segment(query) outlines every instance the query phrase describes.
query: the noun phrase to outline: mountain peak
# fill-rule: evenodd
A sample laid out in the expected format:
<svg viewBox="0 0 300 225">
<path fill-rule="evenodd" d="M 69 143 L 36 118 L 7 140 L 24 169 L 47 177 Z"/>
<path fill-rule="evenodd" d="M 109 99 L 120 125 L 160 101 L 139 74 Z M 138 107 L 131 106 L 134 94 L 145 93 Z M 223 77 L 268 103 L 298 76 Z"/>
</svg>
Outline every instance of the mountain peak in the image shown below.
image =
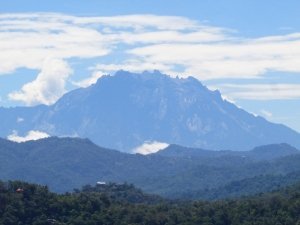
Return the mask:
<svg viewBox="0 0 300 225">
<path fill-rule="evenodd" d="M 14 130 L 25 133 L 31 130 L 38 130 L 53 136 L 76 136 L 90 139 L 97 144 L 106 147 L 129 152 L 147 142 L 173 143 L 194 148 L 199 148 L 219 150 L 223 149 L 242 150 L 247 150 L 257 146 L 281 142 L 285 142 L 300 148 L 300 135 L 287 127 L 271 123 L 259 117 L 254 116 L 231 103 L 223 100 L 219 91 L 211 91 L 194 77 L 182 78 L 168 76 L 158 71 L 146 71 L 142 73 L 134 73 L 121 70 L 111 76 L 107 75 L 100 78 L 96 84 L 89 87 L 75 90 L 64 95 L 58 102 L 51 106 L 41 108 L 27 107 L 22 107 L 14 109 L 0 110 L 0 117 L 3 122 L 0 132 L 0 136 L 7 137 Z M 21 124 L 16 121 L 18 117 L 25 119 Z"/>
<path fill-rule="evenodd" d="M 204 87 L 208 90 L 199 80 L 192 76 L 185 77 L 181 77 L 177 76 L 175 78 L 167 74 L 162 73 L 158 70 L 148 71 L 147 70 L 142 72 L 143 73 L 133 73 L 129 71 L 124 70 L 120 70 L 111 75 L 105 75 L 99 78 L 98 80 L 99 84 L 103 79 L 117 78 L 115 79 L 138 79 L 146 82 L 150 80 L 159 82 L 160 81 L 167 81 L 182 84 L 187 84 L 194 85 L 200 87 Z"/>
</svg>

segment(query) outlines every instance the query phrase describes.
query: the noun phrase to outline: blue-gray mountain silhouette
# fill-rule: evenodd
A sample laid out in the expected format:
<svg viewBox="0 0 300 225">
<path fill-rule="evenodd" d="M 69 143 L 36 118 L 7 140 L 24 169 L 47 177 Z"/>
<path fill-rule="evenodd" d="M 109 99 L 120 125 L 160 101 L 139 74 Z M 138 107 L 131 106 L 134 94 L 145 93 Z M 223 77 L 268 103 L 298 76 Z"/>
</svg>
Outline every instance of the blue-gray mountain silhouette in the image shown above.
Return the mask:
<svg viewBox="0 0 300 225">
<path fill-rule="evenodd" d="M 15 130 L 20 134 L 24 134 L 30 130 L 39 130 L 55 136 L 77 136 L 90 139 L 94 142 L 102 146 L 128 152 L 147 141 L 155 141 L 208 149 L 217 149 L 246 150 L 256 146 L 277 143 L 288 143 L 300 149 L 300 134 L 283 125 L 271 123 L 261 117 L 253 115 L 227 101 L 223 100 L 219 91 L 211 91 L 201 84 L 197 79 L 190 77 L 185 79 L 177 78 L 172 78 L 157 71 L 137 74 L 119 70 L 114 76 L 103 76 L 91 87 L 77 89 L 66 94 L 54 104 L 50 106 L 46 106 L 7 108 L 0 108 L 1 129 L 0 136 L 6 137 Z"/>
<path fill-rule="evenodd" d="M 252 194 L 274 190 L 280 186 L 284 186 L 299 182 L 300 178 L 300 151 L 287 144 L 270 145 L 257 147 L 249 151 L 213 151 L 184 147 L 176 145 L 171 145 L 166 149 L 159 152 L 145 156 L 138 154 L 130 154 L 100 147 L 96 145 L 87 139 L 50 137 L 36 141 L 30 141 L 23 143 L 17 143 L 5 140 L 0 138 L 0 180 L 7 180 L 15 179 L 34 182 L 48 186 L 53 190 L 60 192 L 69 191 L 74 188 L 78 188 L 85 184 L 94 184 L 98 181 L 121 183 L 125 182 L 132 183 L 147 192 L 175 198 L 212 199 Z"/>
</svg>

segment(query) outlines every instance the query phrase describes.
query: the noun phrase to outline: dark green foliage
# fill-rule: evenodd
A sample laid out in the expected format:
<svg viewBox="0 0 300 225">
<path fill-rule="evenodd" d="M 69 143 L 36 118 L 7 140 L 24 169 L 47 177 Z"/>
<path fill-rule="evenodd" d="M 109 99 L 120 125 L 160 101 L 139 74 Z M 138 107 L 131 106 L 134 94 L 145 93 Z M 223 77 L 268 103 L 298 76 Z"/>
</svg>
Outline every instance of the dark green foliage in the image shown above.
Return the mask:
<svg viewBox="0 0 300 225">
<path fill-rule="evenodd" d="M 85 186 L 82 190 L 78 190 L 73 193 L 59 194 L 55 194 L 48 191 L 47 187 L 15 181 L 16 182 L 0 182 L 0 225 L 45 225 L 49 224 L 90 225 L 104 224 L 111 225 L 143 224 L 148 225 L 192 225 L 196 224 L 215 225 L 280 225 L 298 225 L 300 221 L 300 185 L 294 186 L 290 188 L 249 198 L 245 198 L 234 200 L 207 202 L 171 202 L 161 200 L 155 204 L 148 204 L 150 196 L 146 195 L 145 199 L 141 198 L 144 194 L 130 185 L 122 185 L 110 184 L 106 186 Z M 139 203 L 132 203 L 131 199 L 136 193 L 139 197 Z M 16 192 L 17 188 L 22 188 L 23 192 Z M 125 196 L 130 196 L 128 200 Z M 120 196 L 121 191 L 124 195 Z"/>
<path fill-rule="evenodd" d="M 143 190 L 138 189 L 131 184 L 126 184 L 128 183 L 122 184 L 109 183 L 107 184 L 103 184 L 94 186 L 88 185 L 83 186 L 82 190 L 81 188 L 81 193 L 82 192 L 87 193 L 94 193 L 92 192 L 102 193 L 106 195 L 111 199 L 113 200 L 134 203 L 142 203 L 153 204 L 158 203 L 163 201 L 163 198 L 159 197 L 160 196 L 146 194 L 141 191 Z M 80 192 L 80 191 L 80 190 L 76 189 L 75 192 Z"/>
</svg>

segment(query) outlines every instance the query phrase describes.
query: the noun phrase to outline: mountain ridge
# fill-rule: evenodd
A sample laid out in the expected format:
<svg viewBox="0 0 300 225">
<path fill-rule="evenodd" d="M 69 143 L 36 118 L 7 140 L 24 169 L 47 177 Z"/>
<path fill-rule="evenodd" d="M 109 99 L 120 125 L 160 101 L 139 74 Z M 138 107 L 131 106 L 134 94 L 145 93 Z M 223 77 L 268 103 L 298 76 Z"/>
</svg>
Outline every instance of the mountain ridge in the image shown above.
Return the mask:
<svg viewBox="0 0 300 225">
<path fill-rule="evenodd" d="M 215 151 L 204 149 L 193 148 L 172 144 L 154 154 L 170 157 L 203 157 L 207 158 L 212 157 L 218 157 L 228 155 L 244 157 L 249 157 L 256 160 L 269 160 L 278 158 L 293 154 L 298 154 L 300 151 L 294 147 L 286 143 L 281 143 L 277 144 L 273 144 L 258 146 L 252 149 L 245 151 L 239 151 L 225 150 Z"/>
<path fill-rule="evenodd" d="M 219 91 L 211 91 L 194 78 L 172 78 L 157 71 L 137 74 L 119 70 L 114 76 L 104 76 L 98 79 L 97 83 L 86 88 L 77 89 L 67 93 L 54 104 L 49 106 L 22 107 L 6 109 L 0 107 L 0 118 L 4 121 L 0 136 L 6 137 L 16 130 L 20 135 L 24 135 L 31 130 L 37 130 L 47 133 L 52 136 L 70 136 L 88 138 L 99 145 L 109 148 L 118 149 L 122 151 L 129 152 L 145 143 L 154 141 L 168 143 L 173 143 L 185 146 L 218 150 L 226 149 L 239 150 L 246 150 L 260 145 L 284 142 L 300 148 L 300 134 L 283 125 L 271 123 L 261 117 L 257 117 L 223 99 Z"/>
</svg>

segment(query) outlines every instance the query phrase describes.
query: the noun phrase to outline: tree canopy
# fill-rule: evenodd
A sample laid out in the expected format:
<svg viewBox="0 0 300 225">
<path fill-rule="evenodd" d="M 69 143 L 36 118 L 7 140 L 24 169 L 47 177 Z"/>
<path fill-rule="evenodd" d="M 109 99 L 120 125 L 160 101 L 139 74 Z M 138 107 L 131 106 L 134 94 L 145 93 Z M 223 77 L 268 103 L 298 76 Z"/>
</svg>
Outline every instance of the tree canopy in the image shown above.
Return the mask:
<svg viewBox="0 0 300 225">
<path fill-rule="evenodd" d="M 246 225 L 255 224 L 259 225 L 300 224 L 300 184 L 280 191 L 263 194 L 252 197 L 242 198 L 233 200 L 205 201 L 172 201 L 164 200 L 158 197 L 145 194 L 131 185 L 125 184 L 111 184 L 99 186 L 86 186 L 71 193 L 59 194 L 50 192 L 47 187 L 18 181 L 11 181 L 7 182 L 0 182 L 0 225 L 40 225 L 51 224 L 94 225 L 101 224 L 120 225 L 131 224 L 160 225 L 164 224 L 169 225 L 175 224 L 190 225 L 196 224 L 215 225 Z"/>
</svg>

